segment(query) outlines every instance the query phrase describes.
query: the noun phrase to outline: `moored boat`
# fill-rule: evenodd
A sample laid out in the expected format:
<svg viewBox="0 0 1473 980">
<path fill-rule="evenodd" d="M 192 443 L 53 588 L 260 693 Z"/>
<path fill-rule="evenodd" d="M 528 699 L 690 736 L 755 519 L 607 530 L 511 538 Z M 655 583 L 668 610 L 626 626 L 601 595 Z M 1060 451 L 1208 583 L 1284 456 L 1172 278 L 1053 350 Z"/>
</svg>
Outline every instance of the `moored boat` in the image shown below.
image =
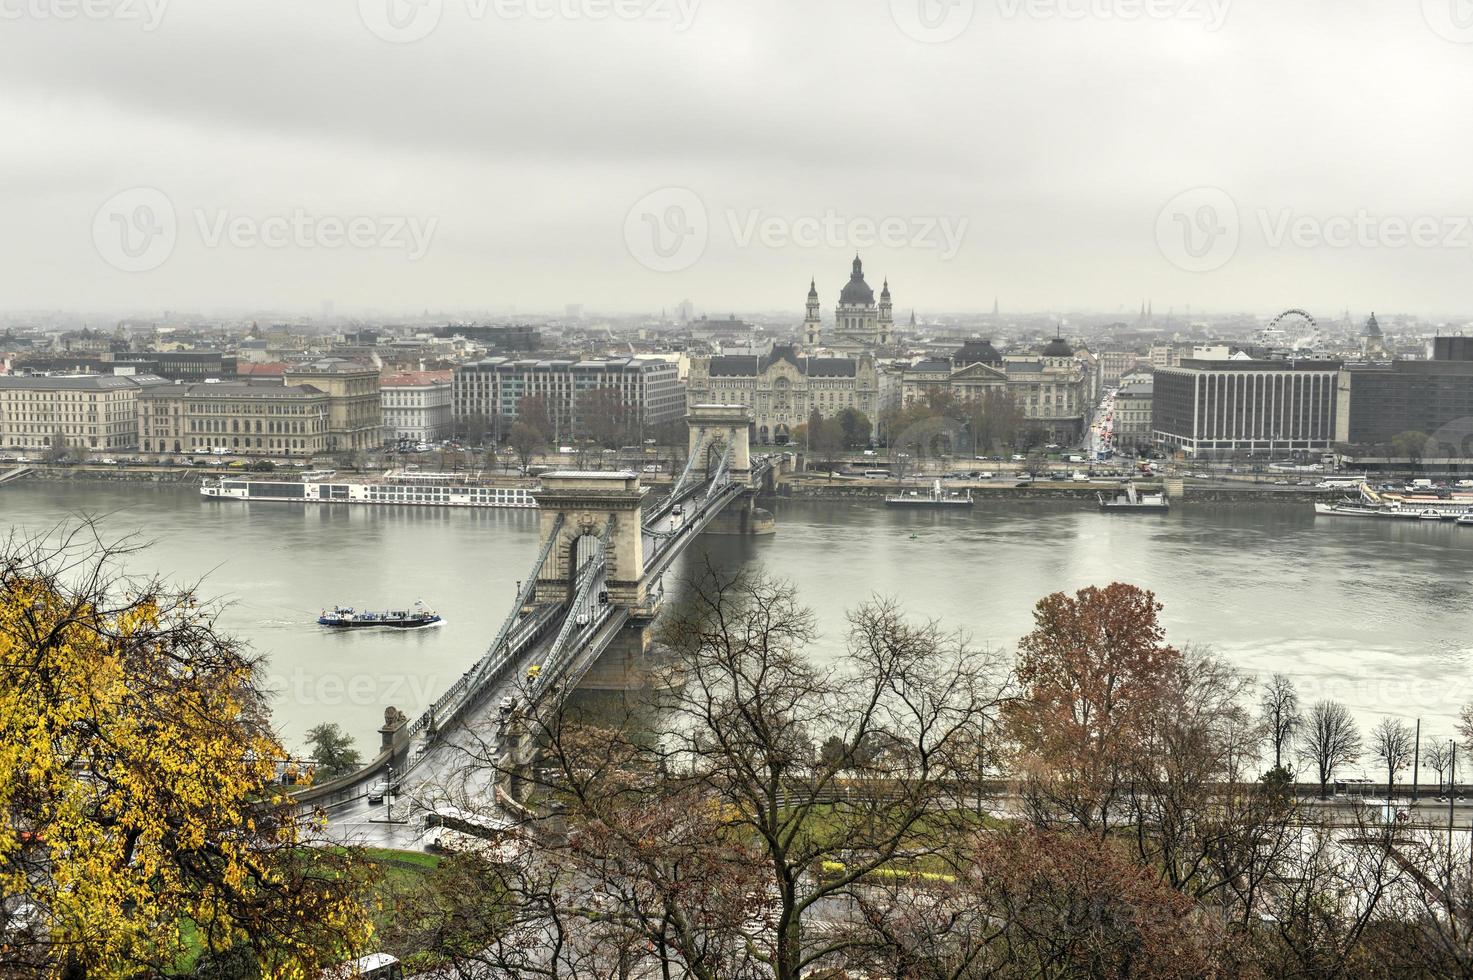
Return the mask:
<svg viewBox="0 0 1473 980">
<path fill-rule="evenodd" d="M 409 610 L 373 611 L 360 611 L 350 607 L 336 606 L 331 611 L 323 610 L 316 623 L 325 627 L 341 629 L 381 627 L 385 628 L 408 629 L 437 625 L 443 621 L 441 617 L 421 601 L 417 601 Z"/>
<path fill-rule="evenodd" d="M 912 491 L 884 498 L 886 506 L 897 507 L 920 507 L 925 508 L 948 507 L 972 507 L 974 502 L 970 489 L 964 493 L 944 490 L 938 479 L 927 493 Z"/>
<path fill-rule="evenodd" d="M 1169 513 L 1169 503 L 1165 493 L 1140 493 L 1134 483 L 1126 483 L 1125 492 L 1116 496 L 1112 499 L 1107 499 L 1102 492 L 1096 494 L 1101 511 L 1113 513 Z"/>
</svg>

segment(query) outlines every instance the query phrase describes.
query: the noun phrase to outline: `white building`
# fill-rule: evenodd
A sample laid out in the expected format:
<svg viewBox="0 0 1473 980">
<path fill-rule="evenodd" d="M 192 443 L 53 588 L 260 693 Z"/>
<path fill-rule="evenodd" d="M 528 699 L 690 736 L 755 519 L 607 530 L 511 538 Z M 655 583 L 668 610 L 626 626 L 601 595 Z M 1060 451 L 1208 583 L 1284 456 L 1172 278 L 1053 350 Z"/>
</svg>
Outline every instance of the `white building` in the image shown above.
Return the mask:
<svg viewBox="0 0 1473 980">
<path fill-rule="evenodd" d="M 164 379 L 151 375 L 120 376 L 112 375 L 75 375 L 71 376 L 0 376 L 0 446 L 7 449 L 42 450 L 61 445 L 100 451 L 134 450 L 138 445 L 138 392 L 168 384 Z"/>
<path fill-rule="evenodd" d="M 386 439 L 394 441 L 439 442 L 449 438 L 452 430 L 452 373 L 448 371 L 435 372 L 419 371 L 383 375 L 380 382 L 383 423 Z"/>
</svg>

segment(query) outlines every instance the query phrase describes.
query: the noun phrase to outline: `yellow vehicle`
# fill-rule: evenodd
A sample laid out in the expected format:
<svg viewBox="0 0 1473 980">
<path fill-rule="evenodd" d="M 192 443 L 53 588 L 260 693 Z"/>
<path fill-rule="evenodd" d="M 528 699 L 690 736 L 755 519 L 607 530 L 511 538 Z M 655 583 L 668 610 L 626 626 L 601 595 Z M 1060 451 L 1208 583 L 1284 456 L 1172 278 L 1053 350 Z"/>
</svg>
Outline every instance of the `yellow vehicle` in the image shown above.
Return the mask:
<svg viewBox="0 0 1473 980">
<path fill-rule="evenodd" d="M 527 675 L 528 681 L 535 681 L 540 674 L 542 667 L 541 665 L 533 665 L 528 670 Z"/>
</svg>

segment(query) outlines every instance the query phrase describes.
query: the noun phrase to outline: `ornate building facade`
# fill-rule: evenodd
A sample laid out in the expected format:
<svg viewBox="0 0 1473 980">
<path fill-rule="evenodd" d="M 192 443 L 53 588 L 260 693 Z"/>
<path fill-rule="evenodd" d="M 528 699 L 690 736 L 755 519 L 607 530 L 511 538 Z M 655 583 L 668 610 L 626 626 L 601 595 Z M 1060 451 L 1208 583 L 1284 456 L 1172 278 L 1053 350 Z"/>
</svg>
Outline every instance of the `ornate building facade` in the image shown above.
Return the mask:
<svg viewBox="0 0 1473 980">
<path fill-rule="evenodd" d="M 1000 391 L 1011 397 L 1028 421 L 1047 434 L 1050 440 L 1061 444 L 1072 444 L 1082 439 L 1090 403 L 1090 370 L 1065 340 L 1056 337 L 1036 353 L 1001 355 L 986 341 L 968 343 L 954 360 L 923 360 L 906 368 L 902 380 L 901 403 L 908 406 L 923 398 L 928 390 L 941 389 L 963 402 L 979 400 L 989 392 Z"/>
<path fill-rule="evenodd" d="M 852 407 L 865 415 L 874 430 L 880 415 L 880 379 L 873 359 L 865 354 L 854 357 L 811 357 L 799 354 L 792 346 L 775 346 L 768 354 L 692 358 L 687 385 L 687 404 L 741 404 L 750 408 L 754 416 L 754 436 L 760 444 L 786 444 L 792 432 L 816 411 L 824 417 L 833 417 Z"/>
</svg>

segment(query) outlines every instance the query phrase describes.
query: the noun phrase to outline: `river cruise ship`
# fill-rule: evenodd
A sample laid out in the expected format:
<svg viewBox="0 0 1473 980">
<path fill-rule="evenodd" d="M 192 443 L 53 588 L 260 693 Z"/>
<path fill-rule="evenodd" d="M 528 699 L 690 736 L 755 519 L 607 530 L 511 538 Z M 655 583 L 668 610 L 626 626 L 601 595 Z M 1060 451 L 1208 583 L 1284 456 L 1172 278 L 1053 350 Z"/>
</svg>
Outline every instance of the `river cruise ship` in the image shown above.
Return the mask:
<svg viewBox="0 0 1473 980">
<path fill-rule="evenodd" d="M 1347 516 L 1392 519 L 1436 521 L 1451 521 L 1463 524 L 1473 523 L 1465 518 L 1473 518 L 1473 492 L 1462 490 L 1411 489 L 1402 491 L 1377 490 L 1366 484 L 1361 484 L 1359 497 L 1331 503 L 1319 503 L 1315 505 L 1317 516 Z"/>
<path fill-rule="evenodd" d="M 536 508 L 531 488 L 489 485 L 463 474 L 391 472 L 377 478 L 340 479 L 333 472 L 307 472 L 298 480 L 269 477 L 227 476 L 205 482 L 199 490 L 205 498 L 255 501 L 479 508 Z"/>
</svg>

